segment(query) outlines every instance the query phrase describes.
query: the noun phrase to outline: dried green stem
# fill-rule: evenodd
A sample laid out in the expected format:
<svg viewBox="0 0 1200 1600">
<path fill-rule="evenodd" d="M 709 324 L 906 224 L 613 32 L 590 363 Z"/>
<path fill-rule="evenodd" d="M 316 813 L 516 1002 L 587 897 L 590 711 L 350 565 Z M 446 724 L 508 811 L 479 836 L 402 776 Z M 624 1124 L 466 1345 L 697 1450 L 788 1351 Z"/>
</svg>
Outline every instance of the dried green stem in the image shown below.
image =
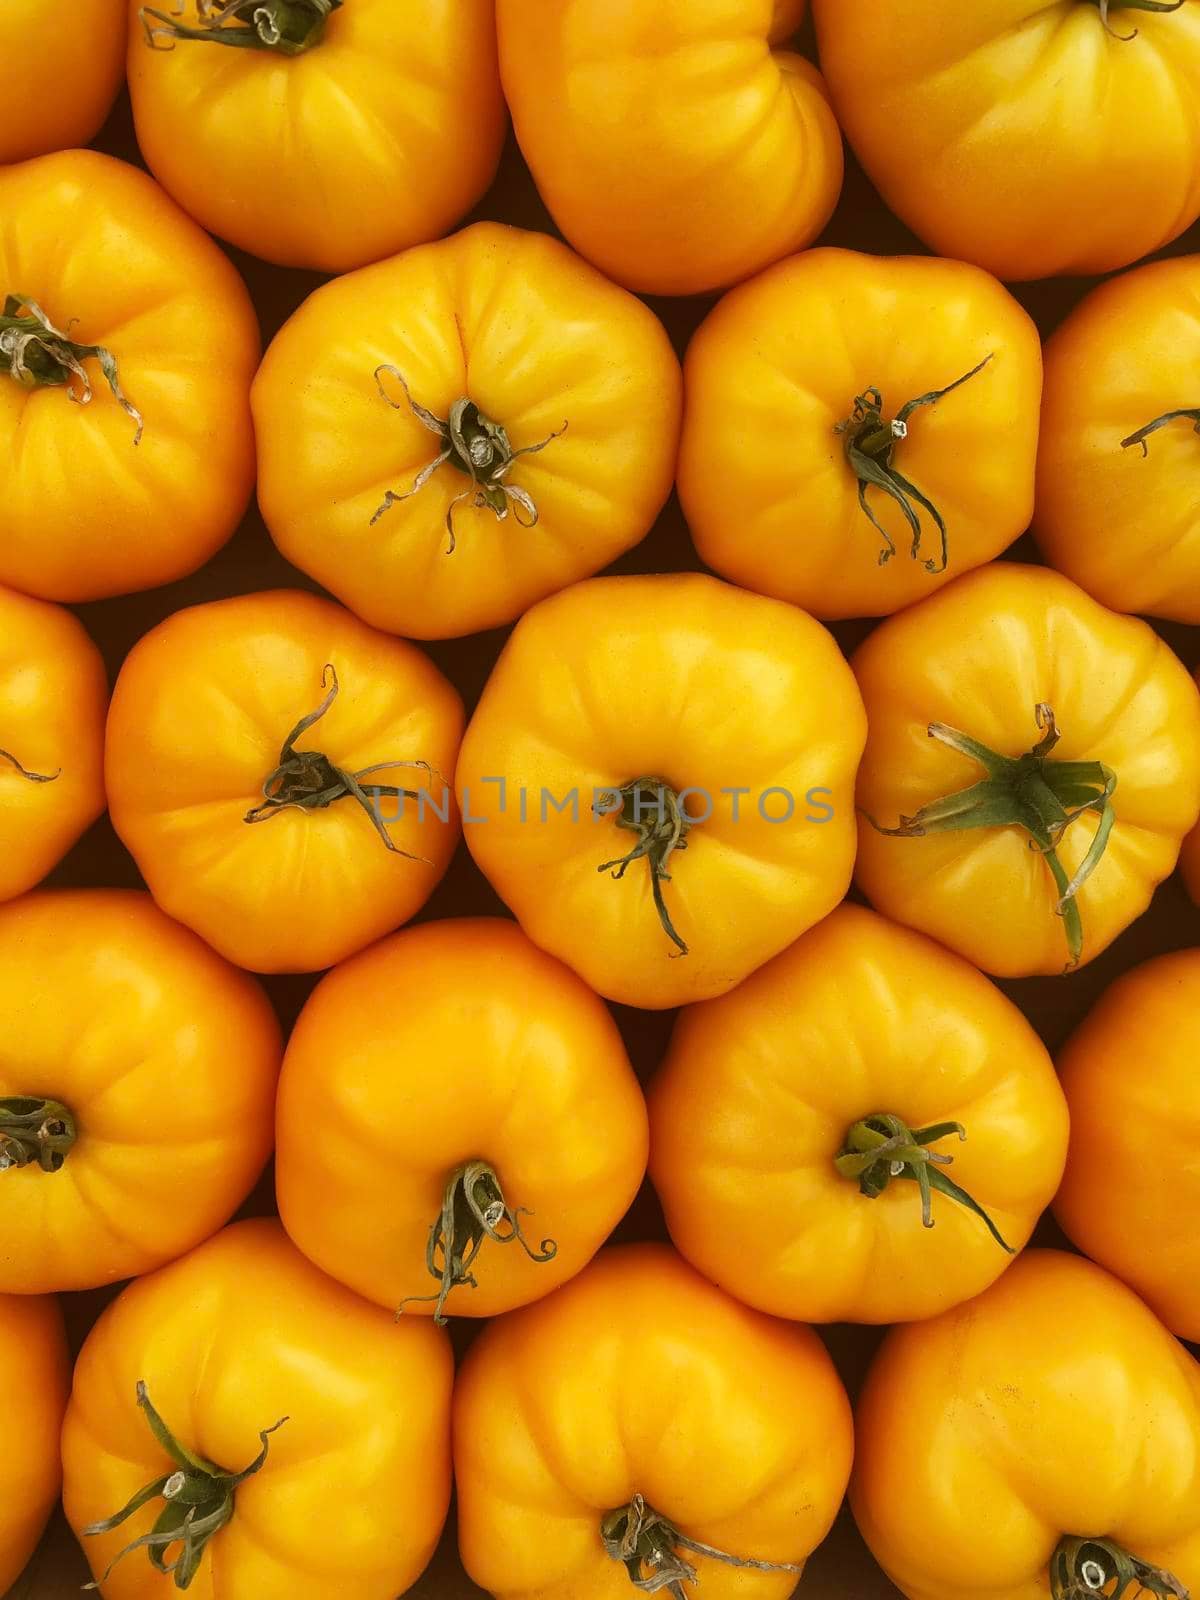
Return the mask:
<svg viewBox="0 0 1200 1600">
<path fill-rule="evenodd" d="M 1189 1590 L 1169 1572 L 1150 1566 L 1110 1539 L 1067 1536 L 1060 1541 L 1050 1561 L 1049 1578 L 1052 1600 L 1094 1600 L 1103 1595 L 1108 1600 L 1122 1600 L 1132 1588 L 1131 1600 L 1144 1591 L 1163 1600 L 1189 1600 Z"/>
<path fill-rule="evenodd" d="M 1130 42 L 1138 37 L 1138 29 L 1126 35 L 1117 32 L 1110 23 L 1109 14 L 1112 9 L 1141 11 L 1145 13 L 1168 14 L 1180 10 L 1186 0 L 1090 0 L 1098 7 L 1104 28 L 1113 37 L 1123 42 Z"/>
<path fill-rule="evenodd" d="M 1137 431 L 1121 441 L 1122 448 L 1127 449 L 1136 445 L 1141 447 L 1144 457 L 1148 457 L 1149 452 L 1148 440 L 1154 433 L 1176 421 L 1185 419 L 1193 423 L 1193 431 L 1200 435 L 1200 407 L 1173 410 L 1158 417 Z"/>
<path fill-rule="evenodd" d="M 629 1503 L 605 1515 L 600 1524 L 600 1538 L 607 1556 L 623 1564 L 634 1587 L 651 1595 L 665 1589 L 677 1600 L 687 1600 L 684 1583 L 699 1584 L 696 1567 L 685 1559 L 683 1552 L 699 1555 L 733 1568 L 763 1572 L 800 1573 L 802 1566 L 734 1556 L 681 1534 L 667 1519 L 647 1505 L 643 1496 L 635 1493 Z"/>
<path fill-rule="evenodd" d="M 77 1128 L 74 1117 L 66 1105 L 54 1099 L 22 1096 L 0 1099 L 0 1172 L 36 1165 L 45 1173 L 55 1173 L 61 1169 L 77 1139 Z"/>
<path fill-rule="evenodd" d="M 93 398 L 93 387 L 84 363 L 95 358 L 114 398 L 135 424 L 134 445 L 141 441 L 144 425 L 141 413 L 131 404 L 121 389 L 116 358 L 105 346 L 79 344 L 52 324 L 40 304 L 25 294 L 8 294 L 0 314 L 0 370 L 25 387 L 63 387 L 73 402 L 86 406 Z"/>
<path fill-rule="evenodd" d="M 394 505 L 419 493 L 443 465 L 449 465 L 470 481 L 451 501 L 447 509 L 448 555 L 455 550 L 454 508 L 466 502 L 478 509 L 490 509 L 500 522 L 506 519 L 511 504 L 516 521 L 527 529 L 538 524 L 539 511 L 529 491 L 506 480 L 519 458 L 540 452 L 567 430 L 567 423 L 537 443 L 514 449 L 503 426 L 484 415 L 470 398 L 462 397 L 454 402 L 444 420 L 415 401 L 402 374 L 393 366 L 384 364 L 374 372 L 381 397 L 395 409 L 403 410 L 405 403 L 421 424 L 440 439 L 441 447 L 437 455 L 421 469 L 410 488 L 402 493 L 389 490 L 370 522 L 373 527 Z M 404 392 L 403 402 L 388 393 L 383 382 L 384 373 L 396 378 Z"/>
<path fill-rule="evenodd" d="M 230 47 L 263 51 L 290 57 L 303 53 L 321 43 L 330 14 L 340 8 L 345 0 L 196 0 L 197 25 L 187 25 L 178 20 L 185 12 L 185 0 L 177 0 L 169 12 L 146 6 L 139 11 L 147 44 L 156 49 L 173 49 L 178 40 L 202 41 Z"/>
<path fill-rule="evenodd" d="M 662 885 L 671 881 L 669 863 L 673 852 L 687 849 L 687 835 L 693 824 L 681 806 L 676 792 L 661 779 L 642 777 L 634 780 L 614 792 L 621 802 L 620 809 L 613 813 L 617 827 L 637 833 L 638 839 L 625 856 L 602 862 L 596 870 L 609 873 L 618 881 L 624 877 L 630 865 L 645 858 L 650 874 L 654 904 L 663 929 L 682 956 L 689 953 L 687 945 L 675 928 L 665 902 Z"/>
<path fill-rule="evenodd" d="M 61 767 L 51 774 L 41 774 L 26 769 L 18 759 L 7 750 L 0 749 L 0 758 L 14 768 L 20 777 L 34 783 L 44 784 L 55 781 L 62 773 Z"/>
</svg>

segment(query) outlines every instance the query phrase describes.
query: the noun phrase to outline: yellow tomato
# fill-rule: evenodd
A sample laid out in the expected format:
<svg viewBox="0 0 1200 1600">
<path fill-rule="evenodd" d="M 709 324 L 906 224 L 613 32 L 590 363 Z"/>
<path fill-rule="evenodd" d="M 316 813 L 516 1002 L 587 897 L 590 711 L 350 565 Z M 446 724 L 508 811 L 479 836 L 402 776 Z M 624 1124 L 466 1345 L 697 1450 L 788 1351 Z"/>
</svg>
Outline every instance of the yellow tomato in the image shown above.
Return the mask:
<svg viewBox="0 0 1200 1600">
<path fill-rule="evenodd" d="M 1200 905 L 1200 829 L 1196 829 L 1185 841 L 1181 858 L 1184 879 L 1193 900 Z"/>
<path fill-rule="evenodd" d="M 799 8 L 789 0 L 638 0 L 615 7 L 611 0 L 540 0 L 533 13 L 527 0 L 498 0 L 501 75 L 521 148 L 556 223 L 571 243 L 610 276 L 641 293 L 690 294 L 727 285 L 812 242 L 828 220 L 842 187 L 842 139 L 819 72 L 800 55 L 772 47 L 799 24 Z"/>
<path fill-rule="evenodd" d="M 811 1330 L 774 1321 L 727 1298 L 664 1247 L 643 1245 L 606 1251 L 573 1283 L 544 1301 L 491 1323 L 468 1352 L 455 1389 L 454 1438 L 460 1551 L 470 1578 L 500 1600 L 621 1600 L 653 1580 L 677 1593 L 695 1588 L 709 1600 L 787 1600 L 806 1559 L 826 1535 L 841 1503 L 852 1456 L 852 1426 L 847 1398 L 827 1353 Z"/>
<path fill-rule="evenodd" d="M 724 997 L 683 1011 L 665 1063 L 651 1090 L 651 1173 L 676 1247 L 715 1283 L 762 1311 L 806 1321 L 891 1322 L 931 1316 L 987 1288 L 1027 1240 L 1060 1181 L 1067 1150 L 1067 1109 L 1047 1052 L 1019 1011 L 975 969 L 930 941 L 847 904 Z"/>
<path fill-rule="evenodd" d="M 260 465 L 259 498 L 265 520 L 282 552 L 373 625 L 415 638 L 451 637 L 510 621 L 536 600 L 605 566 L 648 533 L 673 485 L 681 406 L 680 367 L 662 326 L 648 308 L 547 236 L 482 222 L 443 242 L 419 248 L 320 288 L 288 322 L 268 351 L 253 392 Z"/>
<path fill-rule="evenodd" d="M 1200 411 L 1190 350 L 1200 335 L 1200 255 L 1149 264 L 1093 290 L 1048 344 L 1035 532 L 1047 559 L 1108 606 L 1123 611 L 1145 613 L 1200 624 L 1200 456 Z"/>
<path fill-rule="evenodd" d="M 679 493 L 701 557 L 728 579 L 830 618 L 887 614 L 926 596 L 957 574 L 991 560 L 1026 530 L 1032 513 L 1041 385 L 1041 348 L 1036 328 L 1017 302 L 990 275 L 963 263 L 923 258 L 882 258 L 825 248 L 790 258 L 727 295 L 702 324 L 687 351 L 686 414 L 679 469 Z"/>
<path fill-rule="evenodd" d="M 228 1228 L 191 1255 L 129 1286 L 98 1320 L 80 1354 L 63 1432 L 64 1505 L 108 1600 L 163 1600 L 173 1585 L 152 1563 L 177 1562 L 173 1583 L 206 1600 L 390 1600 L 417 1580 L 438 1541 L 449 1499 L 451 1352 L 443 1334 L 422 1318 L 402 1326 L 321 1274 L 290 1244 L 277 1222 L 259 1220 Z M 130 1510 L 130 1499 L 149 1487 L 147 1503 Z"/>
<path fill-rule="evenodd" d="M 332 965 L 414 915 L 440 880 L 458 839 L 458 821 L 449 787 L 462 731 L 462 704 L 455 690 L 417 647 L 376 632 L 336 605 L 296 590 L 225 599 L 174 614 L 144 637 L 127 657 L 115 687 L 107 730 L 106 771 L 112 819 L 160 906 L 239 965 L 265 972 L 316 970 Z"/>
<path fill-rule="evenodd" d="M 463 741 L 457 781 L 466 837 L 476 861 L 536 943 L 571 964 L 601 995 L 630 1004 L 660 1009 L 723 993 L 832 909 L 846 892 L 854 855 L 853 782 L 866 728 L 852 675 L 827 631 L 798 610 L 695 574 L 591 580 L 542 602 L 521 620 L 498 661 Z"/>
<path fill-rule="evenodd" d="M 97 133 L 106 118 L 123 81 L 126 38 L 126 0 L 74 0 L 68 11 L 56 0 L 6 0 L 0 11 L 0 163 L 13 163 L 56 150 L 85 144 Z"/>
<path fill-rule="evenodd" d="M 61 1476 L 58 1440 L 70 1382 L 70 1361 L 58 1302 L 46 1297 L 0 1295 L 0 1371 L 4 1372 L 5 1447 L 0 1453 L 0 1594 L 8 1594 L 33 1553 L 58 1496 Z"/>
<path fill-rule="evenodd" d="M 0 587 L 0 902 L 37 885 L 104 809 L 103 747 L 108 688 L 103 659 L 81 625 L 69 612 Z"/>
<path fill-rule="evenodd" d="M 229 539 L 246 509 L 255 475 L 249 388 L 260 354 L 259 326 L 245 286 L 226 256 L 141 171 L 100 154 L 75 149 L 0 171 L 0 501 L 4 505 L 0 582 L 45 598 L 73 602 L 100 599 L 175 581 L 202 565 Z"/>
<path fill-rule="evenodd" d="M 138 143 L 151 170 L 176 200 L 203 225 L 244 250 L 282 265 L 339 273 L 444 233 L 472 206 L 492 181 L 507 124 L 497 67 L 492 0 L 263 0 L 132 0 L 128 72 Z"/>
<path fill-rule="evenodd" d="M 275 1015 L 258 984 L 228 966 L 195 936 L 162 914 L 146 894 L 111 890 L 71 890 L 36 894 L 0 909 L 0 1009 L 7 1018 L 0 1072 L 0 1233 L 0 1290 L 22 1293 L 81 1289 L 144 1273 L 186 1252 L 224 1224 L 252 1186 L 270 1153 L 281 1044 Z"/>
<path fill-rule="evenodd" d="M 1200 1501 L 1196 1489 L 1200 1439 L 1200 1367 L 1129 1290 L 1089 1261 L 1054 1251 L 1030 1251 L 983 1295 L 933 1320 L 892 1330 L 871 1369 L 857 1409 L 857 1459 L 850 1497 L 858 1526 L 883 1569 L 909 1600 L 1075 1600 L 1084 1595 L 1151 1593 L 1183 1600 L 1200 1581 Z"/>
<path fill-rule="evenodd" d="M 859 159 L 890 208 L 940 254 L 975 261 L 1008 280 L 1109 272 L 1154 251 L 1184 231 L 1200 214 L 1200 124 L 1194 110 L 1200 91 L 1200 0 L 977 0 L 949 6 L 945 0 L 907 0 L 896 6 L 814 0 L 820 55 L 841 124 Z"/>
<path fill-rule="evenodd" d="M 1109 612 L 1063 577 L 1043 569 L 1000 563 L 961 578 L 947 590 L 879 626 L 853 658 L 871 727 L 859 779 L 859 883 L 878 910 L 934 936 L 996 976 L 1055 974 L 1092 959 L 1147 908 L 1157 885 L 1175 869 L 1182 840 L 1200 815 L 1200 695 L 1181 663 L 1145 623 Z"/>
<path fill-rule="evenodd" d="M 580 1271 L 624 1215 L 644 1177 L 647 1152 L 647 1110 L 615 1025 L 604 1006 L 575 975 L 532 945 L 512 922 L 465 918 L 407 930 L 349 960 L 322 981 L 303 1010 L 289 1044 L 279 1094 L 277 1188 L 281 1217 L 293 1240 L 316 1264 L 369 1299 L 407 1313 L 491 1316 L 541 1297 Z"/>
</svg>

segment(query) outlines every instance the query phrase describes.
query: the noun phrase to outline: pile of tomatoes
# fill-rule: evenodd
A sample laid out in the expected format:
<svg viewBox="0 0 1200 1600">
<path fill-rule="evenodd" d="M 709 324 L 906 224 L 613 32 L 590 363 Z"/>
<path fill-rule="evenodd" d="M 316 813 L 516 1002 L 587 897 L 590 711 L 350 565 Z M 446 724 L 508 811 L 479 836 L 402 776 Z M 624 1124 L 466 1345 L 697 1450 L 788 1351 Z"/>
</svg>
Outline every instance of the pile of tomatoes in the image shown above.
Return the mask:
<svg viewBox="0 0 1200 1600">
<path fill-rule="evenodd" d="M 1200 1575 L 1200 1276 L 1200 922 L 1180 886 L 1148 947 L 1121 940 L 1173 874 L 1200 900 L 1200 254 L 1200 0 L 200 0 L 4 0 L 0 48 L 0 1593 L 51 1600 L 32 1556 L 58 1500 L 109 1600 L 390 1600 L 419 1581 L 442 1537 L 454 1483 L 462 1569 L 497 1600 L 786 1600 L 846 1499 L 877 1566 L 909 1600 L 1187 1600 Z M 853 1344 L 812 1324 L 888 1328 L 847 1396 Z"/>
</svg>

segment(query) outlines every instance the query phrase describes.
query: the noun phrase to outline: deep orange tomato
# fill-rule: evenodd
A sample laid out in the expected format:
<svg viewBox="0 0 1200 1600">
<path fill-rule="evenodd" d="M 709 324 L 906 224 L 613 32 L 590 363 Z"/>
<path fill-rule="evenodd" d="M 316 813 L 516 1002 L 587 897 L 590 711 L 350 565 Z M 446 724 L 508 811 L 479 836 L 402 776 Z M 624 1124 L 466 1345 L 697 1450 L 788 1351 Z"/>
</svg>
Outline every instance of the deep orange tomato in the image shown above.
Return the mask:
<svg viewBox="0 0 1200 1600">
<path fill-rule="evenodd" d="M 82 626 L 68 611 L 0 587 L 0 902 L 36 886 L 104 809 L 103 747 L 108 688 L 103 659 Z"/>
<path fill-rule="evenodd" d="M 374 625 L 418 639 L 455 636 L 510 621 L 536 600 L 603 567 L 647 534 L 673 486 L 683 380 L 665 330 L 650 310 L 549 236 L 482 222 L 445 241 L 422 247 L 322 287 L 294 314 L 268 350 L 252 392 L 260 463 L 259 501 L 270 532 L 284 554 Z"/>
<path fill-rule="evenodd" d="M 260 987 L 159 911 L 147 894 L 111 889 L 40 892 L 0 908 L 0 1011 L 6 1018 L 0 1061 L 0 1287 L 0 1291 L 78 1290 L 144 1273 L 189 1250 L 224 1224 L 248 1192 L 269 1156 L 281 1045 L 278 1022 Z"/>
<path fill-rule="evenodd" d="M 289 1044 L 279 1093 L 277 1187 L 281 1216 L 293 1240 L 319 1266 L 374 1302 L 410 1313 L 488 1317 L 541 1297 L 580 1271 L 624 1215 L 645 1176 L 648 1125 L 644 1101 L 615 1025 L 603 1004 L 570 970 L 536 948 L 512 922 L 466 918 L 408 929 L 352 958 L 323 980 L 306 1004 Z"/>
<path fill-rule="evenodd" d="M 70 1382 L 70 1362 L 61 1314 L 56 1301 L 50 1298 L 0 1295 L 0 1371 L 4 1376 L 5 1447 L 0 1452 L 0 1594 L 8 1594 L 35 1549 L 59 1493 L 61 1474 L 58 1440 Z"/>
<path fill-rule="evenodd" d="M 800 22 L 795 0 L 592 0 L 540 0 L 532 13 L 527 0 L 498 0 L 501 74 L 518 140 L 555 222 L 573 245 L 615 280 L 643 293 L 690 294 L 729 284 L 812 242 L 829 218 L 842 186 L 842 140 L 819 73 L 806 58 L 776 45 Z"/>
<path fill-rule="evenodd" d="M 438 1542 L 449 1500 L 452 1355 L 445 1335 L 424 1318 L 396 1326 L 392 1317 L 321 1274 L 292 1245 L 276 1221 L 237 1223 L 173 1265 L 137 1280 L 100 1316 L 80 1351 L 62 1436 L 65 1510 L 108 1600 L 163 1600 L 173 1587 L 161 1566 L 174 1564 L 174 1586 L 209 1600 L 392 1600 L 418 1578 Z"/>
<path fill-rule="evenodd" d="M 86 144 L 103 125 L 123 80 L 126 37 L 126 0 L 74 0 L 66 11 L 58 0 L 6 0 L 0 8 L 0 164 L 14 163 L 57 150 Z"/>
<path fill-rule="evenodd" d="M 254 449 L 248 390 L 261 353 L 257 319 L 245 285 L 228 259 L 143 172 L 101 154 L 75 149 L 0 171 L 0 502 L 3 506 L 0 582 L 48 599 L 77 602 L 132 592 L 179 579 L 204 563 L 228 540 L 245 511 L 254 482 Z"/>
<path fill-rule="evenodd" d="M 470 1577 L 499 1600 L 620 1600 L 652 1584 L 676 1595 L 695 1592 L 711 1600 L 787 1600 L 808 1556 L 824 1538 L 841 1503 L 852 1455 L 852 1422 L 844 1390 L 824 1347 L 810 1329 L 774 1321 L 729 1299 L 663 1246 L 643 1245 L 607 1250 L 571 1284 L 537 1304 L 488 1324 L 459 1371 L 454 1400 L 454 1443 L 460 1551 Z"/>
<path fill-rule="evenodd" d="M 490 0 L 225 0 L 131 0 L 128 74 L 138 142 L 149 167 L 175 199 L 204 226 L 243 249 L 282 265 L 339 273 L 443 234 L 472 206 L 492 181 L 503 143 L 506 120 L 496 61 L 495 24 Z"/>
<path fill-rule="evenodd" d="M 1146 256 L 1183 232 L 1200 214 L 1200 0 L 928 0 L 905 0 L 902 5 L 871 5 L 862 0 L 813 0 L 822 63 L 846 137 L 888 205 L 940 254 L 978 262 L 1006 280 L 1105 273 Z"/>
<path fill-rule="evenodd" d="M 113 694 L 106 741 L 106 773 L 112 819 L 160 906 L 239 965 L 265 972 L 321 970 L 414 916 L 442 875 L 458 840 L 459 824 L 450 787 L 464 716 L 454 688 L 415 646 L 377 632 L 331 602 L 297 591 L 278 591 L 223 600 L 174 614 L 143 638 L 126 659 Z"/>
</svg>

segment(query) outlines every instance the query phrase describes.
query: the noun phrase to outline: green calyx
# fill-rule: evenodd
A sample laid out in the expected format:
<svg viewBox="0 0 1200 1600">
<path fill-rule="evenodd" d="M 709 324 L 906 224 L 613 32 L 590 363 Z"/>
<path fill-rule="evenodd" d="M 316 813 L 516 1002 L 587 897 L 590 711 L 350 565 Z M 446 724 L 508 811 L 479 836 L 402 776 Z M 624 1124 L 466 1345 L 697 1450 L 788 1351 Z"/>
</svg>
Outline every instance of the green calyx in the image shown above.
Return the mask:
<svg viewBox="0 0 1200 1600">
<path fill-rule="evenodd" d="M 77 1139 L 77 1127 L 71 1111 L 58 1100 L 36 1097 L 0 1098 L 0 1172 L 36 1165 L 43 1173 L 55 1173 L 61 1169 Z"/>
<path fill-rule="evenodd" d="M 676 792 L 662 780 L 645 777 L 631 781 L 613 793 L 620 801 L 620 808 L 613 812 L 617 827 L 637 833 L 638 839 L 625 856 L 602 862 L 596 870 L 610 873 L 615 880 L 622 880 L 631 864 L 645 858 L 650 874 L 654 904 L 664 931 L 683 957 L 689 953 L 688 947 L 675 928 L 665 903 L 662 885 L 671 881 L 669 863 L 673 852 L 687 848 L 687 836 L 693 824 L 681 806 Z"/>
<path fill-rule="evenodd" d="M 198 40 L 226 46 L 264 51 L 284 56 L 297 56 L 321 43 L 330 14 L 341 7 L 345 0 L 197 0 L 197 25 L 188 25 L 176 20 L 183 15 L 185 0 L 178 0 L 171 13 L 144 6 L 140 12 L 147 44 L 156 49 L 173 49 L 177 40 Z"/>
<path fill-rule="evenodd" d="M 928 734 L 976 762 L 987 775 L 983 780 L 922 808 L 914 817 L 902 817 L 897 827 L 885 827 L 867 813 L 867 820 L 883 835 L 900 838 L 922 837 L 928 834 L 1017 826 L 1028 832 L 1032 847 L 1042 853 L 1060 894 L 1054 910 L 1064 919 L 1069 955 L 1067 971 L 1079 965 L 1084 935 L 1076 897 L 1103 857 L 1115 820 L 1112 800 L 1118 776 L 1100 761 L 1072 762 L 1049 759 L 1061 736 L 1051 707 L 1043 703 L 1035 707 L 1035 721 L 1043 737 L 1027 754 L 1014 758 L 1002 756 L 964 734 L 939 723 L 929 724 Z M 1069 878 L 1056 850 L 1067 829 L 1087 812 L 1099 816 L 1099 825 L 1090 847 L 1073 878 Z"/>
<path fill-rule="evenodd" d="M 978 375 L 993 358 L 990 354 L 974 368 L 944 388 L 906 402 L 890 421 L 883 414 L 884 399 L 878 387 L 869 388 L 855 398 L 851 417 L 838 424 L 834 431 L 843 437 L 847 462 L 857 478 L 859 506 L 885 542 L 878 559 L 882 567 L 896 554 L 896 545 L 874 512 L 867 494 L 874 487 L 891 498 L 900 508 L 912 532 L 911 558 L 920 559 L 922 539 L 921 508 L 932 518 L 941 539 L 938 556 L 924 559 L 923 565 L 931 574 L 945 571 L 949 561 L 948 531 L 940 510 L 895 466 L 896 447 L 908 437 L 910 417 L 920 408 L 933 405 Z"/>
<path fill-rule="evenodd" d="M 1186 0 L 1091 0 L 1098 8 L 1104 28 L 1113 37 L 1123 42 L 1130 42 L 1137 37 L 1137 29 L 1128 34 L 1120 34 L 1112 26 L 1109 19 L 1110 9 L 1134 10 L 1146 13 L 1167 14 L 1175 12 L 1181 9 Z"/>
<path fill-rule="evenodd" d="M 874 1200 L 896 1179 L 915 1181 L 920 1191 L 923 1226 L 933 1228 L 932 1195 L 934 1190 L 957 1202 L 982 1220 L 997 1244 L 1009 1254 L 1014 1254 L 989 1216 L 968 1192 L 951 1180 L 944 1170 L 954 1158 L 928 1148 L 953 1134 L 965 1141 L 967 1131 L 958 1122 L 947 1122 L 911 1130 L 900 1118 L 890 1114 L 874 1114 L 851 1125 L 834 1164 L 841 1177 L 858 1182 L 861 1195 Z"/>
<path fill-rule="evenodd" d="M 600 1538 L 607 1556 L 625 1566 L 634 1588 L 653 1594 L 665 1589 L 677 1600 L 687 1600 L 684 1583 L 698 1584 L 696 1567 L 685 1559 L 684 1552 L 699 1555 L 733 1568 L 763 1572 L 800 1573 L 803 1567 L 789 1563 L 776 1563 L 733 1556 L 681 1534 L 667 1519 L 647 1505 L 643 1496 L 635 1494 L 629 1503 L 604 1515 L 600 1525 Z"/>
<path fill-rule="evenodd" d="M 516 522 L 524 528 L 532 528 L 539 520 L 538 508 L 528 491 L 507 481 L 509 473 L 521 457 L 539 453 L 568 429 L 566 423 L 539 442 L 514 449 L 504 426 L 485 416 L 467 396 L 454 401 L 445 420 L 414 401 L 403 375 L 394 366 L 385 364 L 374 371 L 381 397 L 396 410 L 404 410 L 405 403 L 419 422 L 441 441 L 439 453 L 421 469 L 410 488 L 402 493 L 389 490 L 370 522 L 372 527 L 395 505 L 419 493 L 443 465 L 449 465 L 470 481 L 452 500 L 446 511 L 449 555 L 457 548 L 453 516 L 456 507 L 466 502 L 478 509 L 490 509 L 499 521 L 506 520 L 511 505 Z M 388 393 L 382 380 L 385 373 L 396 379 L 404 392 L 403 402 Z"/>
<path fill-rule="evenodd" d="M 131 1542 L 109 1565 L 102 1577 L 84 1587 L 99 1590 L 120 1560 L 138 1549 L 146 1548 L 151 1565 L 160 1573 L 172 1576 L 176 1589 L 187 1590 L 199 1569 L 207 1544 L 234 1516 L 237 1487 L 261 1470 L 268 1457 L 269 1437 L 289 1420 L 286 1416 L 258 1434 L 261 1450 L 250 1465 L 237 1472 L 228 1472 L 181 1445 L 150 1402 L 144 1382 L 137 1383 L 137 1401 L 157 1442 L 175 1464 L 175 1470 L 146 1485 L 116 1515 L 81 1529 L 85 1537 L 111 1532 L 144 1506 L 157 1498 L 166 1502 L 151 1532 Z M 178 1544 L 180 1553 L 168 1562 L 168 1553 Z"/>
<path fill-rule="evenodd" d="M 144 425 L 140 412 L 131 404 L 121 389 L 116 358 L 106 347 L 78 343 L 53 325 L 38 303 L 25 294 L 10 294 L 5 298 L 0 316 L 0 370 L 26 388 L 63 387 L 73 402 L 85 406 L 93 400 L 93 388 L 85 363 L 95 358 L 114 398 L 135 424 L 134 445 L 140 443 Z"/>
<path fill-rule="evenodd" d="M 1192 423 L 1194 432 L 1200 435 L 1200 407 L 1174 410 L 1162 415 L 1121 441 L 1121 448 L 1126 449 L 1136 445 L 1141 447 L 1144 458 L 1149 456 L 1149 439 L 1154 433 L 1178 420 L 1187 420 Z"/>
<path fill-rule="evenodd" d="M 513 1208 L 507 1203 L 496 1171 L 483 1161 L 470 1162 L 452 1173 L 445 1188 L 441 1210 L 430 1229 L 426 1253 L 427 1272 L 440 1286 L 434 1293 L 423 1297 L 408 1297 L 397 1310 L 398 1318 L 408 1305 L 436 1302 L 434 1321 L 440 1326 L 446 1323 L 445 1306 L 449 1293 L 458 1286 L 478 1287 L 472 1268 L 486 1240 L 501 1245 L 518 1243 L 530 1260 L 542 1265 L 557 1255 L 557 1243 L 545 1238 L 537 1251 L 524 1236 L 520 1219 L 531 1214 L 527 1208 Z"/>
<path fill-rule="evenodd" d="M 1110 1539 L 1068 1536 L 1059 1541 L 1049 1564 L 1049 1583 L 1052 1600 L 1122 1600 L 1132 1588 L 1131 1600 L 1144 1591 L 1165 1600 L 1189 1600 L 1189 1590 L 1169 1572 L 1150 1566 Z"/>
<path fill-rule="evenodd" d="M 400 849 L 389 835 L 381 807 L 382 799 L 419 799 L 417 790 L 363 781 L 384 770 L 415 767 L 433 778 L 433 768 L 422 760 L 399 760 L 379 763 L 352 773 L 333 764 L 325 754 L 312 750 L 296 751 L 295 742 L 327 714 L 341 689 L 335 667 L 327 663 L 322 674 L 322 687 L 330 685 L 319 706 L 301 719 L 284 740 L 278 765 L 264 781 L 264 800 L 245 814 L 245 823 L 260 823 L 289 808 L 305 811 L 322 810 L 345 798 L 352 798 L 367 814 L 386 848 L 411 860 L 424 860 Z"/>
</svg>

